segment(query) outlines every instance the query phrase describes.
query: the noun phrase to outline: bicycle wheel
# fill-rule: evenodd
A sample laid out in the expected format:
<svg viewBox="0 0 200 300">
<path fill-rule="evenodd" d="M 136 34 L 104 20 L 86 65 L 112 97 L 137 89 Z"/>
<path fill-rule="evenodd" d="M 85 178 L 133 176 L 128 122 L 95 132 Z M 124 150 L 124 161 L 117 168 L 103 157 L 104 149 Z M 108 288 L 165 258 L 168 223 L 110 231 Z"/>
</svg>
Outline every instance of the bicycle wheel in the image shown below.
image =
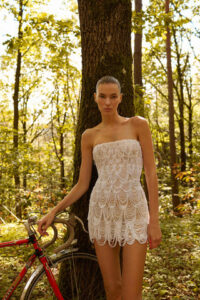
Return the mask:
<svg viewBox="0 0 200 300">
<path fill-rule="evenodd" d="M 72 252 L 63 254 L 59 257 L 52 259 L 51 269 L 54 275 L 64 299 L 67 300 L 105 300 L 106 298 L 104 290 L 103 282 L 99 267 L 96 256 L 90 254 L 84 253 Z M 23 300 L 43 299 L 47 300 L 56 299 L 56 298 L 46 276 L 43 266 L 37 273 L 37 270 L 25 287 L 24 291 L 21 298 Z M 60 275 L 63 271 L 67 272 L 68 280 L 64 282 L 60 277 Z"/>
</svg>

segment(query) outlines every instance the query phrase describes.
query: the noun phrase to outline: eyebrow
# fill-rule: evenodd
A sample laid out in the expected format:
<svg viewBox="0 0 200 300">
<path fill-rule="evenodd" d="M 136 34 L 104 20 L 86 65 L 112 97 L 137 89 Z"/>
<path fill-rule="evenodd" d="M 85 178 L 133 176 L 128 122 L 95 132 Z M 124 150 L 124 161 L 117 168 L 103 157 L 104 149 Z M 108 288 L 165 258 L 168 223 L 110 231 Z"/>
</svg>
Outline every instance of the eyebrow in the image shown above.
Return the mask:
<svg viewBox="0 0 200 300">
<path fill-rule="evenodd" d="M 102 95 L 106 95 L 104 93 L 101 92 L 98 94 Z M 117 95 L 117 93 L 112 93 L 111 96 L 113 95 Z"/>
</svg>

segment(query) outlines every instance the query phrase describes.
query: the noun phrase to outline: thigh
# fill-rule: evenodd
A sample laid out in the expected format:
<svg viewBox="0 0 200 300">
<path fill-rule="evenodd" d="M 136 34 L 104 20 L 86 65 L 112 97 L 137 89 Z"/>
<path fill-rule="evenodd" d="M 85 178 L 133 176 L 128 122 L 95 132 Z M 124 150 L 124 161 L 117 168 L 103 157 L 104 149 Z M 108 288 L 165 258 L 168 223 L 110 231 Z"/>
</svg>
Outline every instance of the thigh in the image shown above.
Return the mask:
<svg viewBox="0 0 200 300">
<path fill-rule="evenodd" d="M 143 244 L 140 244 L 136 239 L 135 242 L 131 245 L 126 244 L 123 248 L 123 257 L 122 278 L 122 295 L 123 295 L 122 299 L 133 299 L 133 297 L 135 297 L 134 299 L 141 299 L 143 278 L 144 268 L 146 256 L 147 248 L 147 243 Z"/>
<path fill-rule="evenodd" d="M 94 244 L 97 257 L 98 261 L 101 271 L 102 274 L 105 287 L 111 286 L 111 287 L 121 283 L 121 277 L 120 258 L 119 254 L 120 252 L 120 246 L 118 245 L 115 247 L 110 247 L 107 242 L 104 246 L 99 245 L 95 240 Z"/>
</svg>

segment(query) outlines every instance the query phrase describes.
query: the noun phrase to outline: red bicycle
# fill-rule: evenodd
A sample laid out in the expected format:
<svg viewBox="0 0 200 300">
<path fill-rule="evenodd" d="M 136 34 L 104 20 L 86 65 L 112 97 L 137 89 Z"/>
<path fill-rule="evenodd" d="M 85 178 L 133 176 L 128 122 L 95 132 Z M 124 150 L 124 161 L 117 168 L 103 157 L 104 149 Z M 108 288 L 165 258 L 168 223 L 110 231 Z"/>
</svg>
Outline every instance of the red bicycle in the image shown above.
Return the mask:
<svg viewBox="0 0 200 300">
<path fill-rule="evenodd" d="M 38 258 L 41 264 L 36 269 L 29 278 L 21 295 L 20 300 L 34 299 L 44 299 L 48 300 L 52 299 L 67 300 L 101 300 L 106 299 L 104 291 L 103 283 L 96 256 L 91 254 L 79 252 L 73 245 L 74 237 L 74 228 L 77 220 L 81 223 L 84 231 L 86 231 L 83 224 L 82 220 L 76 216 L 71 214 L 67 219 L 59 218 L 56 216 L 51 226 L 54 234 L 52 240 L 42 246 L 38 243 L 40 238 L 37 238 L 37 233 L 33 227 L 36 223 L 36 217 L 30 217 L 24 224 L 28 234 L 28 238 L 20 240 L 0 243 L 0 248 L 22 245 L 32 245 L 34 249 L 34 253 L 29 258 L 27 262 L 21 271 L 17 276 L 4 296 L 2 300 L 6 300 L 10 299 L 15 290 L 37 258 Z M 54 254 L 50 256 L 45 254 L 45 248 L 54 243 L 58 236 L 58 232 L 55 223 L 61 223 L 67 226 L 68 234 L 68 238 L 65 243 L 54 250 Z M 68 280 L 64 282 L 60 276 L 62 267 L 68 273 Z M 86 280 L 90 278 L 89 282 Z"/>
</svg>

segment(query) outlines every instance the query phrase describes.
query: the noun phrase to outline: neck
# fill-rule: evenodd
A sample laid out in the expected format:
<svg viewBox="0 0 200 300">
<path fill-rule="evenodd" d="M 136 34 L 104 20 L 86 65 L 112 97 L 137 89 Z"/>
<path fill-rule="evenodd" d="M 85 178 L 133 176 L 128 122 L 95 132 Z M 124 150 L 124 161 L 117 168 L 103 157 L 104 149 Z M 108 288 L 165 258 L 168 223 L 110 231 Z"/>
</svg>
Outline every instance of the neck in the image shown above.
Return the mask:
<svg viewBox="0 0 200 300">
<path fill-rule="evenodd" d="M 121 120 L 121 116 L 117 113 L 116 114 L 110 115 L 104 115 L 100 116 L 102 117 L 102 122 L 101 122 L 103 126 L 113 126 L 119 124 Z"/>
</svg>

